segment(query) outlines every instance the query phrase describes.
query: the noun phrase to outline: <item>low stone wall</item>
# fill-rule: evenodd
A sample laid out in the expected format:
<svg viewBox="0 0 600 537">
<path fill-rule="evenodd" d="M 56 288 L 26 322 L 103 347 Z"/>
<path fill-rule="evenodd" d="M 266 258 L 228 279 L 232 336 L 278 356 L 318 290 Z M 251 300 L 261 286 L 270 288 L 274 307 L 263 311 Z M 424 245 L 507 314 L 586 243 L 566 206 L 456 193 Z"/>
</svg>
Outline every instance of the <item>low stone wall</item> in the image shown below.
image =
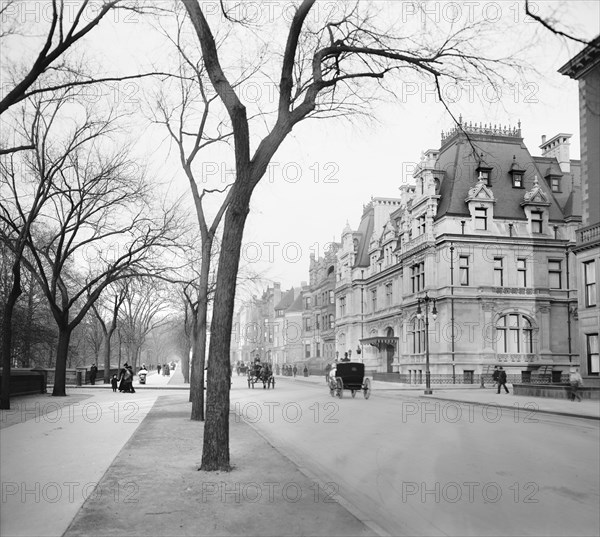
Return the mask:
<svg viewBox="0 0 600 537">
<path fill-rule="evenodd" d="M 25 395 L 42 393 L 46 393 L 46 375 L 41 371 L 35 371 L 28 369 L 12 369 L 10 377 L 10 395 Z M 0 372 L 0 379 L 2 378 L 2 374 Z"/>
<path fill-rule="evenodd" d="M 516 395 L 562 399 L 569 399 L 571 389 L 569 384 L 563 383 L 559 384 L 513 384 L 513 393 Z M 579 388 L 578 393 L 582 399 L 600 400 L 600 388 L 596 387 L 584 387 Z"/>
</svg>

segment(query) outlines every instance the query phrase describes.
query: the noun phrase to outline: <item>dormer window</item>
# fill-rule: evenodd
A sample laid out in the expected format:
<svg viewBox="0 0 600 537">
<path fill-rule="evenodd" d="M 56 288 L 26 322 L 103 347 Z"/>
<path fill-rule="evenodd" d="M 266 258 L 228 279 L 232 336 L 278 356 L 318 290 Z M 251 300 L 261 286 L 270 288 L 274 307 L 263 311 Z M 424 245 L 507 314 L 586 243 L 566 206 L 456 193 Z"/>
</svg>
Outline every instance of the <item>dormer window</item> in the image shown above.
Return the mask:
<svg viewBox="0 0 600 537">
<path fill-rule="evenodd" d="M 513 155 L 513 159 L 509 173 L 510 173 L 512 180 L 512 184 L 513 188 L 524 188 L 524 184 L 523 180 L 525 171 L 516 160 L 516 155 Z"/>
<path fill-rule="evenodd" d="M 478 165 L 476 169 L 477 177 L 478 181 L 483 181 L 486 186 L 491 186 L 491 172 L 494 167 L 491 166 L 483 160 L 483 153 L 481 153 Z"/>
<path fill-rule="evenodd" d="M 486 186 L 491 186 L 490 182 L 491 170 L 487 169 L 482 169 L 478 168 L 478 179 L 479 181 L 483 181 Z"/>
<path fill-rule="evenodd" d="M 523 188 L 523 174 L 521 173 L 513 173 L 512 176 L 513 188 Z"/>
<path fill-rule="evenodd" d="M 542 234 L 543 230 L 543 213 L 540 211 L 531 211 L 531 219 L 532 233 Z"/>
<path fill-rule="evenodd" d="M 487 230 L 487 208 L 475 208 L 475 229 L 482 230 Z"/>
<path fill-rule="evenodd" d="M 561 192 L 560 183 L 560 177 L 556 176 L 550 176 L 550 184 L 552 192 Z"/>
</svg>

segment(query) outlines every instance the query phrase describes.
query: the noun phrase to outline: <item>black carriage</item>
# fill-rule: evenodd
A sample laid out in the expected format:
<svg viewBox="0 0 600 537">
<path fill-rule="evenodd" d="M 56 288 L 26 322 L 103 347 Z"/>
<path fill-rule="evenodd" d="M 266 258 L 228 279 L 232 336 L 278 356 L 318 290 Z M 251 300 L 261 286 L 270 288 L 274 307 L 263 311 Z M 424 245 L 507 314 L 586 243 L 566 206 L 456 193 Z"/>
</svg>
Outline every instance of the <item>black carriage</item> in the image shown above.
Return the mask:
<svg viewBox="0 0 600 537">
<path fill-rule="evenodd" d="M 371 392 L 371 383 L 369 378 L 365 378 L 364 373 L 364 364 L 357 362 L 341 362 L 336 364 L 335 368 L 329 373 L 329 383 L 330 393 L 332 397 L 336 396 L 342 399 L 344 390 L 350 390 L 353 398 L 358 391 L 362 391 L 365 399 L 369 399 Z"/>
<path fill-rule="evenodd" d="M 263 382 L 263 389 L 274 388 L 275 386 L 275 378 L 271 367 L 269 364 L 257 362 L 248 368 L 247 378 L 248 382 L 248 387 L 254 388 L 254 385 L 258 382 Z"/>
</svg>

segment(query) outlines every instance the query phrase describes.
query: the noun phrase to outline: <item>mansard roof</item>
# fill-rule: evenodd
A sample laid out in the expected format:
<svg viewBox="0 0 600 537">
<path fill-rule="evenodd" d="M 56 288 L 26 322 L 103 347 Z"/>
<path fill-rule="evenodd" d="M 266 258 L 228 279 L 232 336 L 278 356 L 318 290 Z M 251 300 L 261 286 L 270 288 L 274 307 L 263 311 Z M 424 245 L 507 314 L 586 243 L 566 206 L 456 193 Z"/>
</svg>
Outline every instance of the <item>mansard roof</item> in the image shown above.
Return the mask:
<svg viewBox="0 0 600 537">
<path fill-rule="evenodd" d="M 527 192 L 534 187 L 534 178 L 537 174 L 540 188 L 549 196 L 549 220 L 562 220 L 564 215 L 544 177 L 549 162 L 541 169 L 529 152 L 522 139 L 520 129 L 484 128 L 480 127 L 470 128 L 464 125 L 469 137 L 464 132 L 455 130 L 444 136 L 436 168 L 444 171 L 445 175 L 440 186 L 440 200 L 436 220 L 448 215 L 470 217 L 468 206 L 465 200 L 469 197 L 469 191 L 477 184 L 478 178 L 477 169 L 482 159 L 492 168 L 490 175 L 490 186 L 496 200 L 494 211 L 495 218 L 515 220 L 525 220 L 526 216 L 522 206 L 524 191 L 520 188 L 513 188 L 510 172 L 514 157 L 524 171 L 523 185 Z"/>
</svg>

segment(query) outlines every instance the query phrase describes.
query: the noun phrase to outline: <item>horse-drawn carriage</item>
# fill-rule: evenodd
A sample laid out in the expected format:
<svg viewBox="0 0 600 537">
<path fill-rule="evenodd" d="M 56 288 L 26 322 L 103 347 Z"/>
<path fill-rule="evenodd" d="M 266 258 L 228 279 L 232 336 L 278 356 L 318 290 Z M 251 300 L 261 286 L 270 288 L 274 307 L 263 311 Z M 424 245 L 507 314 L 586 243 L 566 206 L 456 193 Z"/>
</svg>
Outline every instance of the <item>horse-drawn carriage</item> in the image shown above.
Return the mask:
<svg viewBox="0 0 600 537">
<path fill-rule="evenodd" d="M 252 366 L 248 368 L 248 387 L 254 388 L 255 383 L 259 382 L 263 382 L 263 389 L 275 387 L 275 378 L 270 364 L 266 363 L 255 362 Z"/>
<path fill-rule="evenodd" d="M 340 362 L 329 372 L 329 386 L 331 397 L 336 396 L 342 398 L 344 389 L 351 391 L 352 398 L 358 391 L 362 391 L 365 399 L 370 398 L 371 388 L 370 379 L 364 377 L 364 364 L 357 362 Z"/>
</svg>

